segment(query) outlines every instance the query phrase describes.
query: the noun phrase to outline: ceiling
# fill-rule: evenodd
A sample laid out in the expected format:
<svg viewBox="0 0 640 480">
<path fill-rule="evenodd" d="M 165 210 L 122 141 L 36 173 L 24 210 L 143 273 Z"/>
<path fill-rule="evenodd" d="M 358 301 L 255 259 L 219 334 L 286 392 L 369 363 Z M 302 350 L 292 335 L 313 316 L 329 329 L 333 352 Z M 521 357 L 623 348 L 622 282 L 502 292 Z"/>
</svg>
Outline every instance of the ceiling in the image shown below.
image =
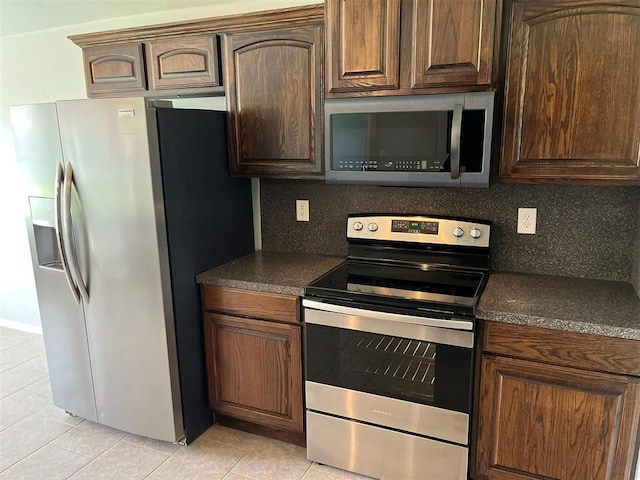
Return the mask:
<svg viewBox="0 0 640 480">
<path fill-rule="evenodd" d="M 203 6 L 214 4 L 221 0 L 0 0 L 0 36 L 5 36 L 105 19 L 128 16 L 161 11 Z"/>
</svg>

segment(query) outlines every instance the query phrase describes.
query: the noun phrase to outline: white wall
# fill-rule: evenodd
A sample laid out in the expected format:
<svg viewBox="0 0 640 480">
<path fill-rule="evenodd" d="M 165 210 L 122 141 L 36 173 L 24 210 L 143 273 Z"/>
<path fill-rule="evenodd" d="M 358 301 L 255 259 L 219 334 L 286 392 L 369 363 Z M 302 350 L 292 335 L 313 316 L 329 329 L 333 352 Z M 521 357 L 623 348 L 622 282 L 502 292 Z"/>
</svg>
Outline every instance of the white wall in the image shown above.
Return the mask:
<svg viewBox="0 0 640 480">
<path fill-rule="evenodd" d="M 0 319 L 38 326 L 40 322 L 25 224 L 25 211 L 16 168 L 9 115 L 9 106 L 17 104 L 38 103 L 77 98 L 86 98 L 81 50 L 65 37 L 69 35 L 192 19 L 212 17 L 254 11 L 288 7 L 318 2 L 306 0 L 213 0 L 210 6 L 117 18 L 0 38 Z M 182 105 L 197 106 L 199 101 L 204 106 L 219 104 L 220 100 L 182 100 Z"/>
</svg>

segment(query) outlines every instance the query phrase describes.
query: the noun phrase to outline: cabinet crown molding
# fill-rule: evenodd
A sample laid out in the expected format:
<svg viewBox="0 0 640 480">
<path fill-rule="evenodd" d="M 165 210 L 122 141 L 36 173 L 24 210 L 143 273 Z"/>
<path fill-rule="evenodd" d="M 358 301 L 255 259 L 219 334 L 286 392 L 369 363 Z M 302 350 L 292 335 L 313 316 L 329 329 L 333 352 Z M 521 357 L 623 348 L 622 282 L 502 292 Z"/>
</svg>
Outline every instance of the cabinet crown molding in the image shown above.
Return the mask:
<svg viewBox="0 0 640 480">
<path fill-rule="evenodd" d="M 206 33 L 230 33 L 275 28 L 286 25 L 291 26 L 324 22 L 324 3 L 305 6 L 255 12 L 153 25 L 67 36 L 71 41 L 82 48 L 92 46 L 134 41 L 143 41 L 159 37 L 165 37 Z"/>
</svg>

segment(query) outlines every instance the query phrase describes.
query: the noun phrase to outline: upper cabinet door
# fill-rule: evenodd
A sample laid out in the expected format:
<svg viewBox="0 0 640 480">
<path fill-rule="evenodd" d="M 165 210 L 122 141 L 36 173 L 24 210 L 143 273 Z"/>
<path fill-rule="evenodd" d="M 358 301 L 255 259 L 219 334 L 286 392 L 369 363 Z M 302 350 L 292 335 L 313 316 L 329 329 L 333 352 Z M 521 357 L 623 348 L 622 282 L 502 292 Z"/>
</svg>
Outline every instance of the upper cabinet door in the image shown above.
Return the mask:
<svg viewBox="0 0 640 480">
<path fill-rule="evenodd" d="M 85 78 L 88 96 L 117 96 L 118 93 L 127 92 L 144 92 L 146 88 L 146 80 L 144 68 L 142 44 L 138 42 L 126 43 L 88 47 L 83 49 L 83 60 L 85 71 Z"/>
<path fill-rule="evenodd" d="M 216 87 L 220 85 L 219 65 L 217 39 L 216 35 L 202 35 L 198 36 L 185 36 L 155 39 L 147 42 L 147 67 L 150 90 L 178 89 Z"/>
<path fill-rule="evenodd" d="M 640 184 L 640 7 L 638 0 L 620 0 L 613 2 L 595 2 L 583 0 L 541 0 L 536 2 L 516 1 L 513 6 L 506 74 L 502 157 L 500 168 L 500 179 L 512 182 L 567 182 L 621 184 Z"/>
<path fill-rule="evenodd" d="M 491 79 L 496 17 L 496 0 L 420 0 L 412 2 L 413 14 L 413 30 L 411 63 L 411 88 L 427 88 L 435 86 L 458 85 L 472 85 L 491 84 Z"/>
<path fill-rule="evenodd" d="M 282 28 L 269 31 L 238 33 L 225 36 L 225 82 L 227 86 L 227 104 L 229 113 L 228 136 L 231 174 L 250 176 L 304 178 L 322 176 L 322 27 L 318 25 L 307 26 Z"/>
<path fill-rule="evenodd" d="M 497 25 L 502 11 L 497 0 L 326 0 L 327 46 L 327 94 L 337 97 L 372 95 L 404 95 L 440 92 L 488 89 L 493 83 L 493 60 Z"/>
<path fill-rule="evenodd" d="M 328 33 L 327 38 L 327 91 L 334 92 L 397 89 L 399 85 L 400 2 L 400 0 L 326 0 L 325 4 Z"/>
</svg>

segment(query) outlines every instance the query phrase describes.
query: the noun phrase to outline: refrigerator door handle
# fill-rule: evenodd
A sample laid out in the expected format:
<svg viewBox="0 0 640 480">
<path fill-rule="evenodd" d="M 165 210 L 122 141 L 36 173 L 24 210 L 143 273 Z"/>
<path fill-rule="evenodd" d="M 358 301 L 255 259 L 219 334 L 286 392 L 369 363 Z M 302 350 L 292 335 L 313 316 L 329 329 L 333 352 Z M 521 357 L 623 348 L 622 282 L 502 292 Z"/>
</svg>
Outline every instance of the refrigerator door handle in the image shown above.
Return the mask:
<svg viewBox="0 0 640 480">
<path fill-rule="evenodd" d="M 63 179 L 63 169 L 62 164 L 57 163 L 56 176 L 54 190 L 54 225 L 56 236 L 56 241 L 61 257 L 62 268 L 74 299 L 77 304 L 80 304 L 80 294 L 71 276 L 69 269 L 68 261 L 65 248 L 63 242 L 63 233 L 61 213 L 61 190 Z"/>
<path fill-rule="evenodd" d="M 75 247 L 72 236 L 71 197 L 73 182 L 73 169 L 71 164 L 68 160 L 65 165 L 64 184 L 63 221 L 63 231 L 64 245 L 65 249 L 69 254 L 67 258 L 72 276 L 76 283 L 84 304 L 88 304 L 90 299 L 88 291 L 84 283 L 75 252 Z"/>
</svg>

